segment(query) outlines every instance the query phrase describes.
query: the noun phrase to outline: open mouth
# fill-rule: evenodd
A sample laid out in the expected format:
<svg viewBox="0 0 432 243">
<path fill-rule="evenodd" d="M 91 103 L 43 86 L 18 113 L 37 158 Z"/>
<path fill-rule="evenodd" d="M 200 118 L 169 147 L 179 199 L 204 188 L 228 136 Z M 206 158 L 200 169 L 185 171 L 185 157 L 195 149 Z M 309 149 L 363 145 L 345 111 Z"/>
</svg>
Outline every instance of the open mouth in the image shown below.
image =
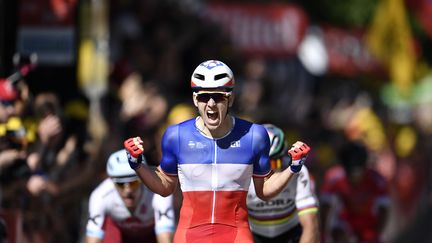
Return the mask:
<svg viewBox="0 0 432 243">
<path fill-rule="evenodd" d="M 218 119 L 219 117 L 219 113 L 216 111 L 214 111 L 210 110 L 206 112 L 206 114 L 209 120 L 213 120 L 214 121 Z"/>
</svg>

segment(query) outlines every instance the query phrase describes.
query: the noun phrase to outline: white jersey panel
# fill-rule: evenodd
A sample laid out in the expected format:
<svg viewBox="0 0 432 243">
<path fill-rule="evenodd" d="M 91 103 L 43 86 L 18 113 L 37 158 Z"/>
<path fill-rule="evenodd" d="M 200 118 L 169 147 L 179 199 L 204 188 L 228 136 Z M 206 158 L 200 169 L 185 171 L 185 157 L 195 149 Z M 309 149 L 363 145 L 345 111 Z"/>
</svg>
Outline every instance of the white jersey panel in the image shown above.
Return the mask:
<svg viewBox="0 0 432 243">
<path fill-rule="evenodd" d="M 312 183 L 310 177 L 309 172 L 306 166 L 303 166 L 302 169 L 298 175 L 296 182 L 297 182 L 296 194 L 295 201 L 297 210 L 300 211 L 304 209 L 311 208 L 309 207 L 314 206 L 318 207 L 318 200 L 315 194 Z"/>
<path fill-rule="evenodd" d="M 252 232 L 270 238 L 275 237 L 290 230 L 294 227 L 299 224 L 298 212 L 303 209 L 318 207 L 318 201 L 312 189 L 308 171 L 306 166 L 303 166 L 301 171 L 293 178 L 281 192 L 280 194 L 268 201 L 263 201 L 257 197 L 253 183 L 250 186 L 247 198 L 247 203 L 249 214 L 249 221 Z"/>
<path fill-rule="evenodd" d="M 210 191 L 214 190 L 221 191 L 247 191 L 249 187 L 253 170 L 253 164 L 228 164 L 224 163 L 222 164 L 180 164 L 179 167 L 178 174 L 181 188 L 183 192 L 194 191 Z"/>
<path fill-rule="evenodd" d="M 154 210 L 155 230 L 156 235 L 163 232 L 175 232 L 175 213 L 173 207 L 174 203 L 174 199 L 173 195 L 168 196 L 164 197 L 158 194 L 154 194 L 152 204 Z"/>
</svg>

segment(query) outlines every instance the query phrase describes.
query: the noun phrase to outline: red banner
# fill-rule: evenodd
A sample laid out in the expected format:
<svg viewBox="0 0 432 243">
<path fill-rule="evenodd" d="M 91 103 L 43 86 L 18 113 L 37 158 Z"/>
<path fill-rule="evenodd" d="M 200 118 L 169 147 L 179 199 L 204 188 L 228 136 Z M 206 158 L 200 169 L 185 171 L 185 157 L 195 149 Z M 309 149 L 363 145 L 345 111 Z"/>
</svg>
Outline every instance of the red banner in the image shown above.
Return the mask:
<svg viewBox="0 0 432 243">
<path fill-rule="evenodd" d="M 328 72 L 331 74 L 337 74 L 350 77 L 361 74 L 368 73 L 376 73 L 382 70 L 382 66 L 376 59 L 372 57 L 364 41 L 364 33 L 359 31 L 351 31 L 327 26 L 322 28 L 323 32 L 324 43 L 328 54 Z"/>
<path fill-rule="evenodd" d="M 209 4 L 206 15 L 213 21 L 220 25 L 236 47 L 245 54 L 269 56 L 283 56 L 296 54 L 298 46 L 303 38 L 308 21 L 306 15 L 302 9 L 296 6 L 287 4 L 225 4 L 222 3 L 218 4 Z"/>
<path fill-rule="evenodd" d="M 75 25 L 75 15 L 77 7 L 77 0 L 20 0 L 19 9 L 19 24 L 22 26 L 56 26 Z"/>
</svg>

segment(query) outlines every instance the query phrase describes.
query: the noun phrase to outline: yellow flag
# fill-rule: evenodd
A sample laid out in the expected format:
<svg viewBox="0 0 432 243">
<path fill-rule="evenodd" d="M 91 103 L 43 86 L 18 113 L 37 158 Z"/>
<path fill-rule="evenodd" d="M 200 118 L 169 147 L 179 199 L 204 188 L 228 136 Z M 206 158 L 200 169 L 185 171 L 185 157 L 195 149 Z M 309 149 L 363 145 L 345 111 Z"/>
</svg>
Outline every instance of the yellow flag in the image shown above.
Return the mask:
<svg viewBox="0 0 432 243">
<path fill-rule="evenodd" d="M 375 15 L 367 35 L 367 43 L 371 52 L 387 66 L 389 71 L 389 75 L 391 79 L 403 94 L 408 94 L 410 91 L 414 77 L 414 73 L 416 58 L 414 48 L 411 42 L 412 38 L 411 31 L 407 18 L 403 0 L 381 0 L 377 7 Z"/>
</svg>

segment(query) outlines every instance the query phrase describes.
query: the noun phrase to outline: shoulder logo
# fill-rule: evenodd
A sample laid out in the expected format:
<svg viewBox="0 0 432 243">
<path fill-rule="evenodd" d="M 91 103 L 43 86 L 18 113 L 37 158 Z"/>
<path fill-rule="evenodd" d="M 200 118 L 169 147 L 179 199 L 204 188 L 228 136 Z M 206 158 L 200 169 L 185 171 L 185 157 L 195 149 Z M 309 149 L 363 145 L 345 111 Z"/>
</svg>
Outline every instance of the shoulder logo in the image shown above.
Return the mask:
<svg viewBox="0 0 432 243">
<path fill-rule="evenodd" d="M 235 148 L 241 147 L 240 140 L 238 141 L 232 141 L 230 147 Z"/>
<path fill-rule="evenodd" d="M 206 147 L 206 144 L 200 142 L 196 142 L 191 140 L 191 141 L 188 142 L 188 146 L 192 149 L 196 148 L 198 149 L 202 149 Z"/>
<path fill-rule="evenodd" d="M 195 148 L 196 145 L 194 141 L 190 141 L 189 140 L 188 145 L 191 149 Z"/>
</svg>

